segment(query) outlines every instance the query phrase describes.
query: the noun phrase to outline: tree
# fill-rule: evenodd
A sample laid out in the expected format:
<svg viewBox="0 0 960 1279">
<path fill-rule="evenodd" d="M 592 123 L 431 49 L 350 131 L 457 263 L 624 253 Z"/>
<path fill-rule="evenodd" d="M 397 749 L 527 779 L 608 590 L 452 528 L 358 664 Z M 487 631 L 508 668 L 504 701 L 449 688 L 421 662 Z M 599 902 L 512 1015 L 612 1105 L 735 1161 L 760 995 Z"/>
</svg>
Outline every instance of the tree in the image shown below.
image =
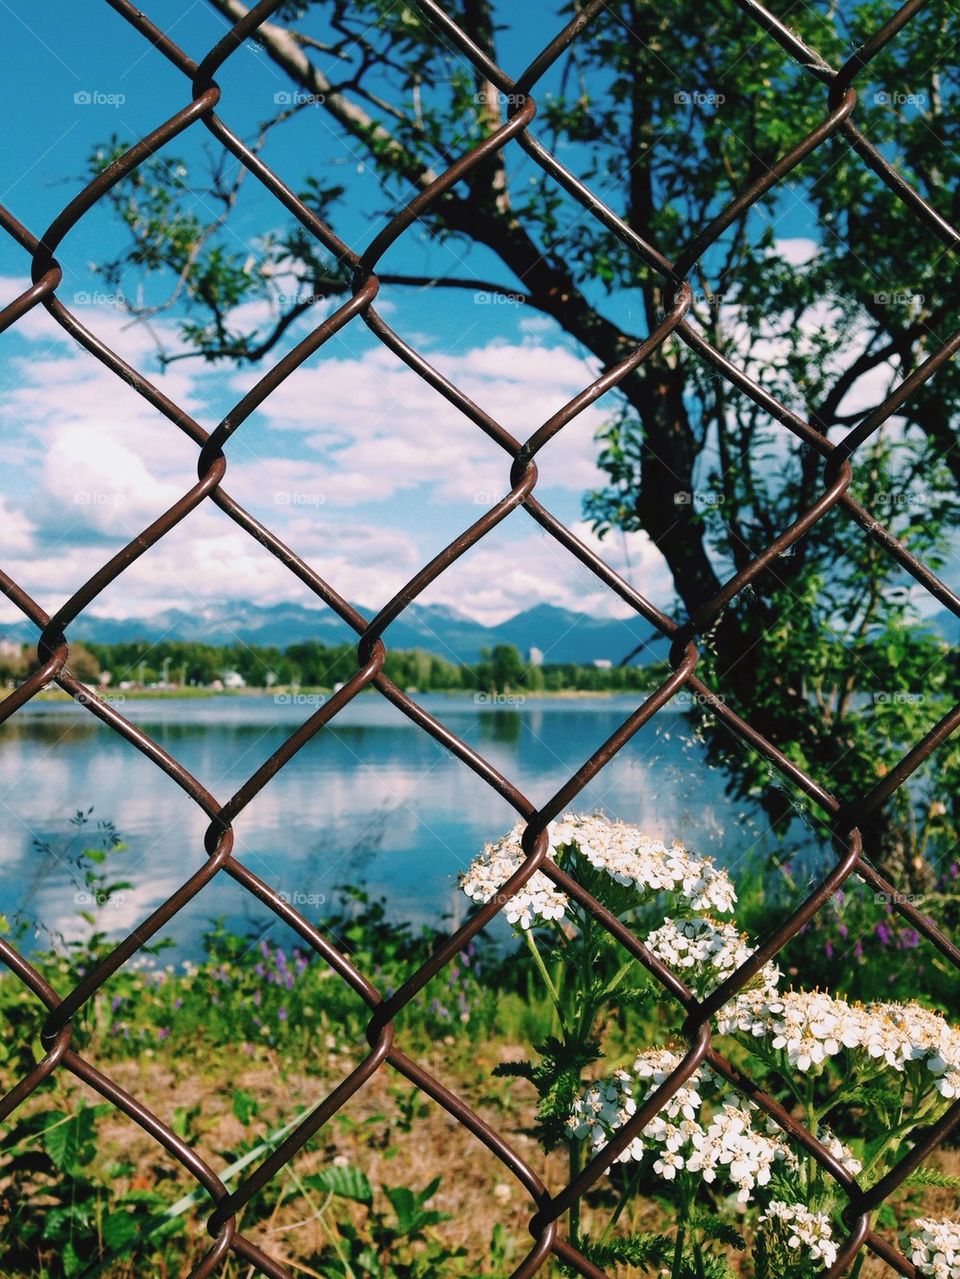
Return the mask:
<svg viewBox="0 0 960 1279">
<path fill-rule="evenodd" d="M 683 260 L 703 226 L 826 118 L 825 80 L 888 16 L 877 0 L 819 1 L 788 11 L 792 30 L 813 50 L 804 69 L 735 5 L 609 0 L 538 87 L 534 131 L 624 218 L 632 233 L 673 261 Z M 956 232 L 905 208 L 857 152 L 856 138 L 839 128 L 783 180 L 734 218 L 707 251 L 692 253 L 693 325 L 718 351 L 822 435 L 835 440 L 945 342 L 956 288 Z M 733 601 L 704 639 L 701 670 L 733 708 L 844 800 L 861 792 L 946 709 L 923 690 L 956 701 L 956 664 L 918 620 L 907 580 L 846 509 L 836 510 Z M 722 584 L 814 503 L 825 486 L 822 457 L 683 342 L 670 338 L 619 383 L 600 455 L 610 483 L 586 502 L 597 529 L 643 529 L 662 552 L 674 578 L 679 616 L 694 615 Z M 510 95 L 465 60 L 422 7 L 379 0 L 291 0 L 255 36 L 263 52 L 381 180 L 384 214 L 502 124 Z M 659 323 L 671 299 L 660 273 L 545 172 L 520 165 L 516 146 L 492 154 L 422 215 L 431 235 L 500 262 L 502 282 L 436 276 L 437 286 L 500 289 L 547 316 L 607 370 L 622 361 Z M 176 282 L 159 306 L 176 310 L 192 351 L 208 360 L 254 361 L 269 353 L 310 304 L 297 299 L 348 293 L 350 273 L 298 223 L 249 247 L 223 234 L 244 177 L 222 166 L 204 183 L 217 215 L 205 224 L 194 213 L 197 176 L 167 151 L 112 191 L 132 243 L 100 268 L 113 285 L 130 269 Z M 960 11 L 928 5 L 857 75 L 856 125 L 948 221 L 960 213 L 958 79 L 948 57 L 960 38 Z M 953 446 L 960 374 L 949 362 L 914 392 L 856 460 L 853 493 L 913 550 L 940 564 L 958 515 L 951 497 L 960 474 L 960 451 Z M 928 876 L 921 854 L 945 858 L 956 844 L 960 788 L 948 784 L 960 762 L 952 749 L 937 757 L 935 785 L 948 809 L 932 825 L 924 819 L 930 797 L 919 784 L 868 822 L 867 854 L 909 880 Z M 757 795 L 776 823 L 791 809 L 761 763 L 707 718 L 703 732 L 737 793 Z M 511 7 L 488 0 L 460 0 L 445 6 L 478 48 L 496 61 Z M 300 194 L 311 210 L 336 225 L 351 218 L 344 189 L 313 175 Z M 270 298 L 277 317 L 263 328 L 243 327 L 241 303 Z M 262 125 L 255 149 L 302 108 L 294 101 Z M 241 0 L 207 0 L 232 23 L 247 11 Z M 105 145 L 94 160 L 102 169 L 118 151 Z"/>
<path fill-rule="evenodd" d="M 482 690 L 495 693 L 503 693 L 520 687 L 525 684 L 526 666 L 519 651 L 515 646 L 507 644 L 499 644 L 481 650 L 481 660 L 474 669 L 477 685 Z"/>
</svg>

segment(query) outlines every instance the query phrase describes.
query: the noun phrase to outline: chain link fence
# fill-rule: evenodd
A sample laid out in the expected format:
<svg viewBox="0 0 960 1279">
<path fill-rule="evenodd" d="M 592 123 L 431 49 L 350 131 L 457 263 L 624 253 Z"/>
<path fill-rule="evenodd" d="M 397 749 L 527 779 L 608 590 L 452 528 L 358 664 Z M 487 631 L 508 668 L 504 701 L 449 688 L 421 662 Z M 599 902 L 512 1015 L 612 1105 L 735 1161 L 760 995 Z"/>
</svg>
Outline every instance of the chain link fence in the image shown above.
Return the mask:
<svg viewBox="0 0 960 1279">
<path fill-rule="evenodd" d="M 197 445 L 198 483 L 92 576 L 52 617 L 16 582 L 0 572 L 5 596 L 38 628 L 40 665 L 0 706 L 0 719 L 8 720 L 52 680 L 173 779 L 209 821 L 198 869 L 69 991 L 55 991 L 8 941 L 0 939 L 0 957 L 48 1011 L 42 1036 L 43 1057 L 1 1102 L 0 1115 L 7 1118 L 57 1071 L 69 1071 L 124 1113 L 171 1155 L 210 1196 L 210 1246 L 191 1279 L 214 1275 L 231 1252 L 261 1274 L 288 1279 L 289 1271 L 239 1232 L 237 1219 L 245 1204 L 379 1071 L 388 1066 L 422 1090 L 488 1149 L 529 1197 L 530 1249 L 514 1276 L 533 1276 L 553 1257 L 590 1279 L 604 1274 L 561 1235 L 560 1220 L 704 1062 L 749 1098 L 817 1162 L 846 1195 L 848 1234 L 829 1273 L 839 1275 L 866 1248 L 902 1275 L 915 1275 L 915 1267 L 871 1226 L 876 1210 L 960 1123 L 960 1100 L 923 1134 L 899 1165 L 866 1190 L 809 1131 L 717 1050 L 710 1030 L 715 1013 L 771 960 L 851 876 L 872 886 L 958 970 L 960 950 L 867 860 L 858 825 L 902 786 L 960 723 L 960 706 L 949 711 L 872 789 L 844 802 L 798 767 L 697 677 L 698 639 L 737 595 L 837 506 L 924 588 L 959 616 L 960 600 L 848 493 L 859 448 L 955 353 L 960 332 L 941 346 L 836 446 L 712 347 L 688 321 L 691 271 L 732 222 L 828 140 L 841 135 L 916 219 L 952 249 L 960 237 L 869 142 L 856 125 L 856 78 L 920 9 L 925 0 L 909 0 L 841 68 L 831 67 L 756 0 L 736 0 L 744 23 L 753 23 L 801 66 L 813 93 L 823 91 L 823 122 L 703 227 L 681 259 L 673 264 L 613 212 L 538 140 L 534 125 L 537 86 L 549 69 L 591 24 L 613 21 L 602 0 L 585 3 L 516 79 L 494 64 L 435 0 L 415 0 L 415 7 L 502 96 L 507 120 L 422 189 L 359 254 L 341 241 L 221 119 L 217 71 L 281 6 L 282 0 L 261 0 L 197 63 L 127 0 L 107 0 L 111 8 L 144 38 L 147 56 L 165 59 L 184 75 L 189 101 L 92 180 L 38 237 L 0 207 L 1 226 L 32 258 L 32 285 L 0 312 L 4 330 L 41 305 L 69 335 Z M 219 875 L 228 875 L 290 927 L 369 1007 L 366 1056 L 266 1159 L 229 1192 L 213 1168 L 147 1108 L 72 1047 L 74 1017 L 111 977 Z M 395 1019 L 420 990 L 502 911 L 506 901 L 539 869 L 600 922 L 684 1009 L 687 1050 L 679 1066 L 570 1184 L 551 1191 L 528 1161 L 459 1097 L 403 1052 L 395 1032 Z M 352 295 L 275 365 L 210 433 L 80 322 L 57 296 L 62 274 L 55 254 L 62 240 L 117 184 L 189 129 L 205 129 L 329 252 L 352 269 Z M 367 687 L 376 690 L 511 805 L 526 825 L 522 868 L 388 998 L 331 941 L 234 856 L 234 823 L 271 778 Z M 547 857 L 547 829 L 616 753 L 679 692 L 684 689 L 817 805 L 832 825 L 837 859 L 827 875 L 740 969 L 705 999 L 700 1000 L 617 919 Z M 667 309 L 652 334 L 522 442 L 437 372 L 377 311 L 378 263 L 385 251 L 466 174 L 507 147 L 519 147 L 663 282 Z M 209 500 L 355 630 L 358 666 L 353 676 L 226 800 L 212 794 L 171 754 L 78 680 L 69 668 L 69 627 L 131 564 Z M 299 366 L 351 322 L 364 324 L 409 367 L 502 448 L 510 491 L 414 576 L 374 618 L 363 617 L 327 581 L 236 501 L 226 489 L 229 441 L 251 415 Z M 537 808 L 513 783 L 384 675 L 384 630 L 434 581 L 518 507 L 611 591 L 670 640 L 670 674 L 543 807 Z M 823 460 L 822 492 L 814 503 L 691 617 L 679 624 L 651 604 L 546 509 L 535 496 L 538 455 L 570 422 L 669 341 L 682 342 Z"/>
</svg>

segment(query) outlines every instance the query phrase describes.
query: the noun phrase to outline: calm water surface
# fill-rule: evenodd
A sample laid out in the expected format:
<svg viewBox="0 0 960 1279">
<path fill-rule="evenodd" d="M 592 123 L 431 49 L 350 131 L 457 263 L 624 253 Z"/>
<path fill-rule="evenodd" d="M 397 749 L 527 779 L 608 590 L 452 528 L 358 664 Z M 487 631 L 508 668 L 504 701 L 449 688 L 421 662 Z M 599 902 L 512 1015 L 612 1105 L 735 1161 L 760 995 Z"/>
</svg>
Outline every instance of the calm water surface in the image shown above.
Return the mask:
<svg viewBox="0 0 960 1279">
<path fill-rule="evenodd" d="M 465 902 L 456 879 L 482 845 L 512 825 L 515 814 L 488 786 L 378 695 L 363 694 L 324 729 L 275 777 L 237 820 L 235 854 L 272 886 L 290 895 L 310 918 L 324 915 L 344 882 L 360 883 L 386 899 L 392 916 L 437 924 L 462 917 Z M 122 739 L 72 702 L 34 703 L 0 728 L 0 912 L 17 912 L 51 932 L 77 936 L 77 873 L 68 846 L 70 814 L 93 805 L 94 817 L 113 821 L 129 846 L 112 867 L 135 886 L 103 911 L 107 928 L 119 934 L 135 925 L 203 862 L 204 816 L 173 782 Z M 721 775 L 708 769 L 679 716 L 670 713 L 641 730 L 577 799 L 576 810 L 602 809 L 667 840 L 678 835 L 689 845 L 735 869 L 774 848 L 762 819 L 724 798 Z M 478 706 L 470 699 L 426 694 L 417 699 L 507 776 L 537 805 L 542 805 L 636 707 L 634 697 L 531 699 L 519 707 Z M 205 699 L 128 699 L 121 710 L 188 768 L 219 799 L 226 800 L 313 710 L 253 695 Z M 164 931 L 182 956 L 195 953 L 207 921 L 221 915 L 242 931 L 263 926 L 269 914 L 226 876 L 218 876 Z"/>
</svg>

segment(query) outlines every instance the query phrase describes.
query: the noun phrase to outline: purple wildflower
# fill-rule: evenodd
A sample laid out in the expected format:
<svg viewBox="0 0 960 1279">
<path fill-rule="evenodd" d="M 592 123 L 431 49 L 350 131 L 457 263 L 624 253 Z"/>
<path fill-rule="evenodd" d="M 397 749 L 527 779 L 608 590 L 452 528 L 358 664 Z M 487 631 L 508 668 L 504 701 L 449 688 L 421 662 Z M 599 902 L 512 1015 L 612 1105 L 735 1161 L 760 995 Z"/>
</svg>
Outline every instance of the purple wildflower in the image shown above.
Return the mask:
<svg viewBox="0 0 960 1279">
<path fill-rule="evenodd" d="M 287 1011 L 285 1007 L 281 1007 L 277 1013 L 277 1017 L 279 1021 L 284 1022 L 286 1021 L 288 1016 Z"/>
</svg>

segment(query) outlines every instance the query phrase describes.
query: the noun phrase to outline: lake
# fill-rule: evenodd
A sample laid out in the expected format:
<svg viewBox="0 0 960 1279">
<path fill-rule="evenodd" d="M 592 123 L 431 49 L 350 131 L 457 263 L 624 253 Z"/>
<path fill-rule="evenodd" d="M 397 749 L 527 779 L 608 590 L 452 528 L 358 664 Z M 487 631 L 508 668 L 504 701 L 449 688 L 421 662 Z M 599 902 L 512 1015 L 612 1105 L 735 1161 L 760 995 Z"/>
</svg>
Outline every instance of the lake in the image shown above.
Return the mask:
<svg viewBox="0 0 960 1279">
<path fill-rule="evenodd" d="M 300 903 L 307 916 L 323 917 L 343 883 L 359 883 L 386 900 L 390 916 L 437 924 L 460 920 L 467 905 L 456 879 L 484 843 L 513 825 L 514 813 L 490 788 L 379 695 L 360 695 L 276 776 L 235 822 L 235 854 L 262 878 Z M 5 818 L 0 836 L 0 911 L 23 916 L 41 927 L 35 946 L 47 945 L 50 933 L 79 936 L 76 854 L 90 839 L 69 846 L 72 813 L 93 806 L 91 828 L 98 818 L 113 821 L 129 848 L 110 862 L 112 871 L 135 885 L 102 911 L 106 927 L 117 936 L 131 928 L 202 863 L 206 819 L 178 787 L 135 749 L 72 701 L 33 702 L 0 728 L 0 792 Z M 684 718 L 667 711 L 639 733 L 578 798 L 574 809 L 623 818 L 668 841 L 677 837 L 735 870 L 775 847 L 762 817 L 725 798 L 721 774 L 708 768 Z M 492 763 L 538 805 L 543 804 L 637 705 L 633 696 L 528 699 L 522 706 L 476 705 L 470 697 L 422 694 L 417 699 Z M 255 694 L 200 699 L 127 698 L 121 709 L 224 801 L 313 709 Z M 238 930 L 262 929 L 270 913 L 221 874 L 160 934 L 176 942 L 176 956 L 196 956 L 207 921 L 222 915 Z"/>
</svg>

